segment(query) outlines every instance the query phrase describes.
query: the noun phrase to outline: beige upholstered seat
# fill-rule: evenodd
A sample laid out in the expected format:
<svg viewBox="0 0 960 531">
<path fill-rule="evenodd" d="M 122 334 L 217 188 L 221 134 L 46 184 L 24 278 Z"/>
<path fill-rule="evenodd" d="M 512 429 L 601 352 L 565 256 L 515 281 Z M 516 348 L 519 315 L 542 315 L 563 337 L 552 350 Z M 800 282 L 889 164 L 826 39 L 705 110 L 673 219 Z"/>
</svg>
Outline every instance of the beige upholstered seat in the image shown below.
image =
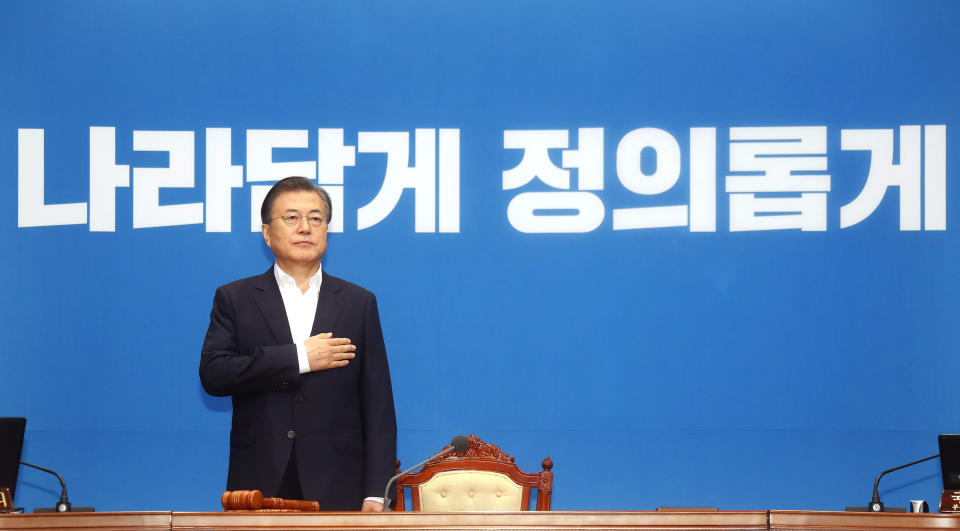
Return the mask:
<svg viewBox="0 0 960 531">
<path fill-rule="evenodd" d="M 461 453 L 450 453 L 427 465 L 417 473 L 402 477 L 397 481 L 396 510 L 404 510 L 403 489 L 409 487 L 414 511 L 446 512 L 469 511 L 509 511 L 528 510 L 531 488 L 537 488 L 537 510 L 549 510 L 552 491 L 552 462 L 548 456 L 542 463 L 543 470 L 536 474 L 528 474 L 519 470 L 513 458 L 503 452 L 495 445 L 484 442 L 474 435 L 469 435 L 469 448 Z"/>
<path fill-rule="evenodd" d="M 506 474 L 480 470 L 458 470 L 438 473 L 432 478 L 420 485 L 419 489 L 421 510 L 433 512 L 478 511 L 520 511 L 524 488 L 513 482 Z"/>
</svg>

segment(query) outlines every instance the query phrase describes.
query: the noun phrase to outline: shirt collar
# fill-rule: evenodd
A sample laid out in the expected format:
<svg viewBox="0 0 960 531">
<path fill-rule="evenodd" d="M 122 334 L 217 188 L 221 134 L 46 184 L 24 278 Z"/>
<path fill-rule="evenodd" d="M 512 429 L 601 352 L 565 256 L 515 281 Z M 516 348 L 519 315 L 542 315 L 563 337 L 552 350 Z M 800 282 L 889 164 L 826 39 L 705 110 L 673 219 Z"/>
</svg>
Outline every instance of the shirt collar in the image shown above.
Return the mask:
<svg viewBox="0 0 960 531">
<path fill-rule="evenodd" d="M 297 286 L 295 279 L 280 268 L 278 264 L 274 263 L 274 269 L 275 277 L 279 286 L 281 287 L 286 286 Z M 313 276 L 309 280 L 309 285 L 311 288 L 316 287 L 318 290 L 322 282 L 322 264 Z"/>
</svg>

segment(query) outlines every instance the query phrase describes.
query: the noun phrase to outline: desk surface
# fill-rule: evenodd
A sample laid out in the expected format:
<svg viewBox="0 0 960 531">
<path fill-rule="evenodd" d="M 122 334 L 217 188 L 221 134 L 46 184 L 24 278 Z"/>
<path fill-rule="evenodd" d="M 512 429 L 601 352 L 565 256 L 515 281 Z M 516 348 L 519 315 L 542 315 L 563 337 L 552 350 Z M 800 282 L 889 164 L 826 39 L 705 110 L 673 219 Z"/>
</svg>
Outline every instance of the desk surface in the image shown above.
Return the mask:
<svg viewBox="0 0 960 531">
<path fill-rule="evenodd" d="M 828 529 L 835 530 L 861 530 L 936 529 L 960 529 L 960 515 L 944 514 L 872 513 L 822 512 L 800 511 L 769 511 L 769 530 L 799 531 Z"/>
<path fill-rule="evenodd" d="M 759 530 L 799 531 L 832 529 L 843 530 L 881 530 L 960 529 L 960 515 L 927 514 L 923 515 L 793 511 L 713 511 L 679 512 L 585 511 L 438 513 L 264 513 L 242 512 L 158 512 L 139 512 L 0 515 L 0 529 L 64 530 L 71 529 L 112 531 L 117 530 L 314 530 L 349 529 L 504 529 L 610 529 Z"/>
</svg>

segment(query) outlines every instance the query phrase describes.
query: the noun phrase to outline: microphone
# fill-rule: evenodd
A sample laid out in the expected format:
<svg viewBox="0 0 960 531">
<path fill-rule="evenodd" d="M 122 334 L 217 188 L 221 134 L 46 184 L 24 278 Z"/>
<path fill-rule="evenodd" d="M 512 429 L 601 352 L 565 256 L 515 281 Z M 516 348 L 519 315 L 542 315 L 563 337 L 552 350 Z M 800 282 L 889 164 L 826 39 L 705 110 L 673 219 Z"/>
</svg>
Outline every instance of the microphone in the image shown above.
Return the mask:
<svg viewBox="0 0 960 531">
<path fill-rule="evenodd" d="M 61 495 L 59 500 L 54 508 L 35 508 L 34 513 L 67 512 L 93 512 L 93 507 L 73 507 L 68 500 L 66 484 L 62 477 L 55 471 L 20 460 L 20 464 L 46 472 L 55 475 L 58 479 L 62 488 Z"/>
<path fill-rule="evenodd" d="M 887 473 L 898 470 L 940 457 L 940 453 L 883 471 L 877 477 L 874 485 L 872 498 L 867 507 L 846 507 L 846 511 L 861 512 L 906 512 L 906 508 L 893 508 L 889 507 L 885 508 L 883 503 L 880 499 L 878 492 L 878 487 L 880 479 Z"/>
<path fill-rule="evenodd" d="M 397 474 L 390 479 L 386 486 L 384 496 L 384 507 L 389 507 L 392 499 L 389 497 L 390 487 L 396 480 L 414 470 L 451 452 L 465 452 L 469 447 L 469 439 L 462 435 L 457 435 L 452 440 L 450 444 L 440 452 L 404 471 Z"/>
<path fill-rule="evenodd" d="M 467 437 L 462 435 L 458 435 L 453 438 L 450 445 L 454 447 L 454 451 L 458 453 L 466 451 L 469 447 L 469 441 Z"/>
</svg>

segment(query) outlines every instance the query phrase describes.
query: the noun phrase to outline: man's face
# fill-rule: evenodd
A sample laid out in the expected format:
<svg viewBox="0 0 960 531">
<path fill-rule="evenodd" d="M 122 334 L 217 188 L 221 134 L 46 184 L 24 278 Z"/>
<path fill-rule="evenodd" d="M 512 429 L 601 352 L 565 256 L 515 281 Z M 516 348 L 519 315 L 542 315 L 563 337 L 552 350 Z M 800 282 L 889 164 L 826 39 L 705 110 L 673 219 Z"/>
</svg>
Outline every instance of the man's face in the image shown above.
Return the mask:
<svg viewBox="0 0 960 531">
<path fill-rule="evenodd" d="M 319 263 L 326 249 L 327 219 L 322 200 L 316 192 L 308 191 L 293 191 L 280 194 L 276 197 L 272 206 L 270 223 L 262 225 L 263 235 L 266 243 L 271 249 L 281 268 L 293 266 L 314 265 Z M 289 226 L 281 217 L 299 214 L 302 218 L 295 226 Z M 318 216 L 325 222 L 319 227 L 313 227 L 308 219 Z"/>
</svg>

